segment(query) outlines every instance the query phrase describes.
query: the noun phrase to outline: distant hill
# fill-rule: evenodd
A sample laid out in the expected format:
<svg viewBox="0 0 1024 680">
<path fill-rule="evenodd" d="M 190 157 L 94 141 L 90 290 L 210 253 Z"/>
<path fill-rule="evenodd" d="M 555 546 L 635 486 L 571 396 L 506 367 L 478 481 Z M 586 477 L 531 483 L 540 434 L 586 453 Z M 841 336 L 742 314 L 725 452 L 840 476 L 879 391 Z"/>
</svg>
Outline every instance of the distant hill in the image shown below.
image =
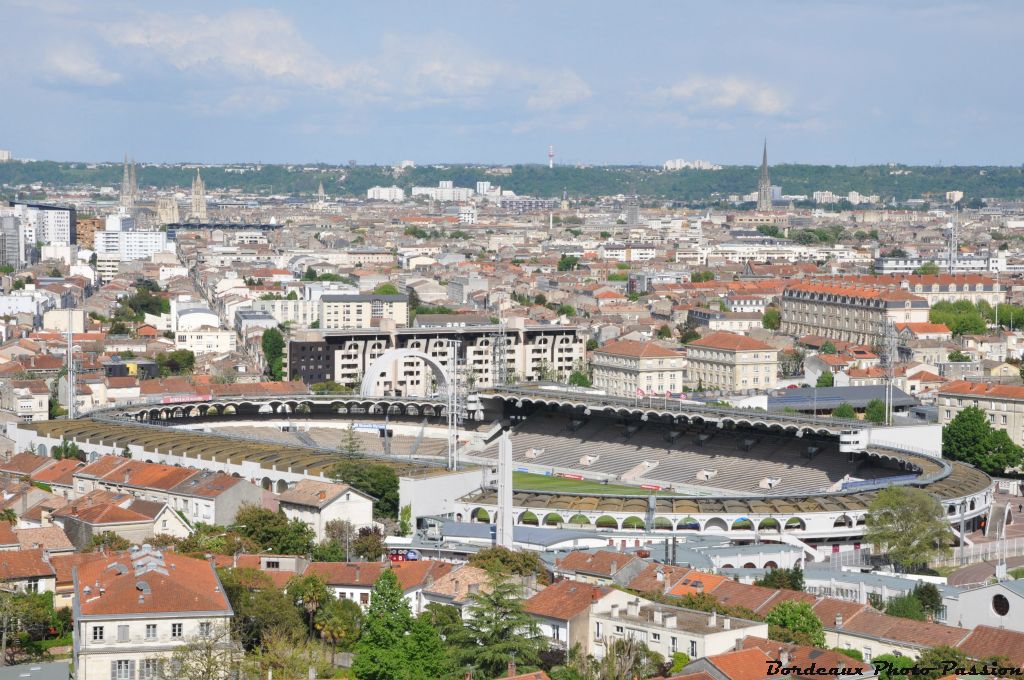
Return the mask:
<svg viewBox="0 0 1024 680">
<path fill-rule="evenodd" d="M 314 195 L 321 180 L 329 196 L 365 196 L 366 189 L 375 185 L 434 186 L 441 180 L 453 180 L 456 186 L 475 187 L 476 181 L 488 181 L 519 194 L 558 198 L 566 190 L 571 197 L 594 197 L 638 192 L 639 196 L 687 201 L 697 201 L 756 191 L 758 168 L 753 166 L 729 166 L 717 171 L 688 170 L 665 172 L 659 168 L 631 166 L 584 167 L 529 165 L 509 166 L 509 174 L 489 174 L 483 166 L 456 165 L 415 167 L 396 174 L 387 166 L 265 165 L 239 172 L 240 166 L 203 168 L 202 173 L 208 189 L 236 188 L 248 193 Z M 809 194 L 818 190 L 830 190 L 842 196 L 851 191 L 882 196 L 883 200 L 917 198 L 931 194 L 941 197 L 946 191 L 959 190 L 972 198 L 1024 199 L 1024 167 L 823 166 L 794 164 L 771 166 L 771 180 L 787 194 Z M 119 187 L 122 171 L 120 164 L 106 164 L 88 168 L 85 164 L 44 161 L 16 162 L 0 163 L 0 185 L 18 185 L 39 182 L 52 185 L 88 184 Z M 189 189 L 195 168 L 178 166 L 139 166 L 138 183 L 144 187 Z"/>
</svg>

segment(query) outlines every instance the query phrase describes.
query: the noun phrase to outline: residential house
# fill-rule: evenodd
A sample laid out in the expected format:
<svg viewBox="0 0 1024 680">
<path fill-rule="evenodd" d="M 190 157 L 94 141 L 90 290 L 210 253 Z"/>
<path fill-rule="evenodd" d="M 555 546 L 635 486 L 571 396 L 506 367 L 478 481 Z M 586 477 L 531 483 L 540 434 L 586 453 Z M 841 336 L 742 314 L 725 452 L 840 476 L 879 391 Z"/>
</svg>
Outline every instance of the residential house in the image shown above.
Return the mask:
<svg viewBox="0 0 1024 680">
<path fill-rule="evenodd" d="M 112 532 L 132 542 L 142 543 L 158 534 L 165 534 L 180 538 L 190 535 L 191 529 L 177 513 L 164 503 L 153 501 L 144 501 L 127 494 L 102 491 L 97 491 L 73 501 L 52 513 L 52 521 L 63 530 L 77 549 L 82 550 L 88 547 L 95 536 L 107 532 Z"/>
<path fill-rule="evenodd" d="M 37 593 L 53 592 L 55 587 L 55 571 L 49 559 L 48 553 L 42 548 L 0 552 L 0 582 L 4 589 L 18 592 Z"/>
<path fill-rule="evenodd" d="M 327 536 L 326 527 L 329 522 L 336 520 L 347 521 L 356 529 L 371 525 L 373 521 L 373 504 L 375 499 L 345 484 L 315 480 L 303 479 L 278 496 L 280 510 L 290 519 L 297 519 L 309 525 L 314 530 L 317 541 L 323 541 Z"/>
<path fill-rule="evenodd" d="M 623 341 L 612 342 L 592 352 L 591 363 L 593 374 L 593 386 L 613 396 L 633 397 L 640 395 L 654 395 L 659 396 L 680 391 L 684 385 L 686 360 L 680 353 L 654 342 Z"/>
<path fill-rule="evenodd" d="M 624 585 L 630 582 L 645 568 L 646 564 L 642 559 L 630 554 L 605 550 L 591 551 L 573 551 L 560 560 L 556 560 L 552 571 L 556 578 L 568 578 L 585 583 L 607 586 Z"/>
<path fill-rule="evenodd" d="M 731 392 L 773 389 L 777 383 L 779 349 L 748 337 L 724 332 L 716 332 L 687 344 L 688 372 L 688 381 L 691 385 L 700 384 L 703 388 Z"/>
<path fill-rule="evenodd" d="M 606 600 L 625 608 L 630 595 L 622 591 L 569 579 L 565 579 L 548 586 L 524 602 L 524 610 L 536 619 L 542 635 L 548 639 L 552 645 L 569 651 L 579 644 L 579 649 L 588 649 L 590 645 L 590 613 L 593 606 Z"/>
<path fill-rule="evenodd" d="M 323 579 L 336 597 L 348 599 L 358 603 L 364 610 L 369 606 L 373 586 L 385 569 L 392 569 L 397 577 L 401 588 L 414 614 L 418 616 L 426 602 L 422 591 L 431 586 L 433 582 L 450 572 L 453 567 L 451 563 L 429 560 L 390 562 L 312 562 L 304 574 L 309 575 L 318 575 Z"/>
</svg>

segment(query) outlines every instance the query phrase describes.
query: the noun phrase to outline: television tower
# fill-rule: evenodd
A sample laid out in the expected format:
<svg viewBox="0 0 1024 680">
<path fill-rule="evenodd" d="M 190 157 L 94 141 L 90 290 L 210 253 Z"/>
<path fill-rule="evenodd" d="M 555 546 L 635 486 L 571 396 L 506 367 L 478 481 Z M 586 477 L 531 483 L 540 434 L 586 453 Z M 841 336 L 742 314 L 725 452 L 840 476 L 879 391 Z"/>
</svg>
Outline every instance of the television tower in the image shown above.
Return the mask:
<svg viewBox="0 0 1024 680">
<path fill-rule="evenodd" d="M 554 163 L 555 153 L 553 147 L 553 145 L 549 145 L 548 151 L 547 155 L 549 160 L 549 169 L 553 169 Z"/>
</svg>

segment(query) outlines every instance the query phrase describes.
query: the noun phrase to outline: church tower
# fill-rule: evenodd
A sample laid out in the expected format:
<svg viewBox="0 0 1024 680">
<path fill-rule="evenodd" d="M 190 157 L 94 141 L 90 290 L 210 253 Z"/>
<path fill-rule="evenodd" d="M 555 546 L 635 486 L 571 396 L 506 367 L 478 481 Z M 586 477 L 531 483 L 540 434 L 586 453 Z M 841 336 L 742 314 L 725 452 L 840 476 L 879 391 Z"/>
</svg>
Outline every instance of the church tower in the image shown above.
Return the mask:
<svg viewBox="0 0 1024 680">
<path fill-rule="evenodd" d="M 771 210 L 772 206 L 771 190 L 768 167 L 767 152 L 767 145 L 765 139 L 758 189 L 757 210 L 762 211 L 766 211 Z"/>
<path fill-rule="evenodd" d="M 207 222 L 207 208 L 205 188 L 205 184 L 201 176 L 199 168 L 197 172 L 192 184 L 190 220 L 194 221 L 203 222 Z"/>
<path fill-rule="evenodd" d="M 126 153 L 124 161 L 123 174 L 120 195 L 120 207 L 129 212 L 135 208 L 138 190 L 137 185 L 136 171 L 134 162 L 130 162 Z"/>
</svg>

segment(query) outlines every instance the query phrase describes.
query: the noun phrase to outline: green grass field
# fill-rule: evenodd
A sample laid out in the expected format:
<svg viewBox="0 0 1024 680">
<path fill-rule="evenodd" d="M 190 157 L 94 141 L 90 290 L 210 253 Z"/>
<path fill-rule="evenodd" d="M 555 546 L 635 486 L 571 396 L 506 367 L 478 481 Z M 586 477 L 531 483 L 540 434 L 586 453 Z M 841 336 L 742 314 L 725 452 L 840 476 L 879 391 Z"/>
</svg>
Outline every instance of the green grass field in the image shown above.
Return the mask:
<svg viewBox="0 0 1024 680">
<path fill-rule="evenodd" d="M 597 481 L 587 480 L 579 480 L 514 471 L 513 476 L 513 487 L 517 490 L 550 491 L 585 494 L 589 493 L 606 494 L 622 494 L 645 495 L 652 493 L 652 491 L 635 486 L 617 484 L 604 484 Z"/>
</svg>

